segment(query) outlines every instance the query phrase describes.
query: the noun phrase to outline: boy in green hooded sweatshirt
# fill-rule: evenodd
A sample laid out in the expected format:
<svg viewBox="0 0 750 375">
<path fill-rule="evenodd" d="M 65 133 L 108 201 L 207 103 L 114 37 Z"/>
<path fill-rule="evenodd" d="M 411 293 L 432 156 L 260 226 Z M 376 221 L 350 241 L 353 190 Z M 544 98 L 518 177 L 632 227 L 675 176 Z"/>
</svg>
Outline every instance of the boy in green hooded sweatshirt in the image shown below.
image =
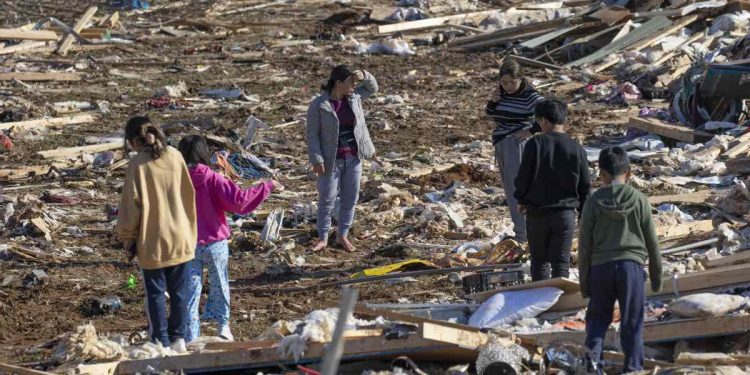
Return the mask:
<svg viewBox="0 0 750 375">
<path fill-rule="evenodd" d="M 579 260 L 580 285 L 582 296 L 590 298 L 586 316 L 586 345 L 591 351 L 595 363 L 602 361 L 602 346 L 607 331 L 613 319 L 615 301 L 619 302 L 621 318 L 620 327 L 622 349 L 625 355 L 623 372 L 642 371 L 644 358 L 642 337 L 645 311 L 644 266 L 648 258 L 651 289 L 656 292 L 661 289 L 662 264 L 659 245 L 651 212 L 651 207 L 646 196 L 627 184 L 630 174 L 629 158 L 626 152 L 619 146 L 602 150 L 599 157 L 600 176 L 605 186 L 597 190 L 586 201 L 582 212 L 579 245 Z"/>
</svg>

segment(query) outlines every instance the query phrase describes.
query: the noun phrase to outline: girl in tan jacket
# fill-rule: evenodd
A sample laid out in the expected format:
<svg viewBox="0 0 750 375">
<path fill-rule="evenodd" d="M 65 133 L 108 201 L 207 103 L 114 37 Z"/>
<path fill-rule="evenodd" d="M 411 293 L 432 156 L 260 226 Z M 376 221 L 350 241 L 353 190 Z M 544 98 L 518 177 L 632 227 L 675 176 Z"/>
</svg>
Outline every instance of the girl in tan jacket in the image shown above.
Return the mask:
<svg viewBox="0 0 750 375">
<path fill-rule="evenodd" d="M 129 162 L 119 210 L 117 231 L 126 251 L 137 257 L 138 264 L 142 269 L 146 293 L 146 309 L 151 340 L 179 352 L 185 352 L 184 329 L 187 313 L 187 264 L 193 259 L 197 238 L 197 222 L 194 189 L 185 163 L 180 153 L 167 145 L 163 132 L 145 116 L 135 116 L 128 121 L 125 128 L 125 145 L 138 153 Z M 167 319 L 165 291 L 169 294 L 170 313 Z"/>
</svg>

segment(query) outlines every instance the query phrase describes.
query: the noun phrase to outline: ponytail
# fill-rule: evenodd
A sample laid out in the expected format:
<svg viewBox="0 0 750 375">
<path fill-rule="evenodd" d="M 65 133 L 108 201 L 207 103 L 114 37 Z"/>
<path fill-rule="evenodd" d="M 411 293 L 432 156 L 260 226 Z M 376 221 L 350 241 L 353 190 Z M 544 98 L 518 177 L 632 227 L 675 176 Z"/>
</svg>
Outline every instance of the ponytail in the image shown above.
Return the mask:
<svg viewBox="0 0 750 375">
<path fill-rule="evenodd" d="M 333 89 L 334 89 L 335 85 L 335 80 L 332 78 L 330 78 L 326 83 L 321 86 L 321 90 L 326 92 L 330 94 Z"/>
<path fill-rule="evenodd" d="M 156 125 L 152 123 L 149 117 L 145 116 L 135 116 L 128 121 L 125 128 L 125 140 L 133 145 L 142 148 L 143 151 L 150 152 L 153 158 L 157 159 L 163 155 L 166 150 L 167 141 L 165 135 Z"/>
</svg>

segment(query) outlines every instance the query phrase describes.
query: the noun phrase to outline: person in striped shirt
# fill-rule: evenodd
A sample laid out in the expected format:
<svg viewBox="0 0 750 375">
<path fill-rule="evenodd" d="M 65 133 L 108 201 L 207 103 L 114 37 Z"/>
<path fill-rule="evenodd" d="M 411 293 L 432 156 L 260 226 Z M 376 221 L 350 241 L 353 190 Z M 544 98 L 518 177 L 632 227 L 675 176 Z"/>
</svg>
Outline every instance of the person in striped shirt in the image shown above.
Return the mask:
<svg viewBox="0 0 750 375">
<path fill-rule="evenodd" d="M 523 242 L 527 240 L 525 219 L 519 208 L 518 202 L 514 196 L 515 190 L 514 181 L 518 173 L 525 143 L 530 137 L 541 130 L 534 120 L 534 113 L 536 105 L 544 99 L 532 86 L 522 74 L 520 65 L 514 60 L 506 59 L 500 68 L 499 83 L 486 107 L 486 115 L 495 122 L 496 126 L 492 135 L 492 140 L 495 150 L 495 158 L 501 173 L 502 182 L 514 226 L 517 241 Z"/>
</svg>

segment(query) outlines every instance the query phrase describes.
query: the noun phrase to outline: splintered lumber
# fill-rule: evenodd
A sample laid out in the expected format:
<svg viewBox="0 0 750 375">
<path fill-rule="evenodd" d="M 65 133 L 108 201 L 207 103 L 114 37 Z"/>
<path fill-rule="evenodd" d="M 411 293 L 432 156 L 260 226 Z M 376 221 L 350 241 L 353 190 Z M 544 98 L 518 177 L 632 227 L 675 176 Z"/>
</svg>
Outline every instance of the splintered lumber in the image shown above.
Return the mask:
<svg viewBox="0 0 750 375">
<path fill-rule="evenodd" d="M 30 41 L 28 42 L 23 42 L 16 45 L 10 46 L 4 48 L 0 48 L 0 55 L 13 54 L 20 52 L 32 50 L 46 46 L 48 42 L 38 42 Z"/>
<path fill-rule="evenodd" d="M 67 148 L 60 148 L 52 150 L 38 152 L 39 155 L 47 159 L 61 159 L 78 156 L 89 153 L 95 153 L 107 151 L 121 147 L 123 147 L 123 141 L 117 141 L 115 142 L 111 142 L 100 144 Z"/>
<path fill-rule="evenodd" d="M 80 33 L 84 28 L 93 18 L 98 9 L 95 5 L 87 9 L 78 21 L 77 21 L 73 27 L 73 32 Z M 70 48 L 75 40 L 75 36 L 69 33 L 64 39 L 57 51 L 61 56 L 66 56 Z"/>
<path fill-rule="evenodd" d="M 0 181 L 11 180 L 20 180 L 35 176 L 47 174 L 51 168 L 50 166 L 30 166 L 28 167 L 22 167 L 6 169 L 0 169 Z"/>
<path fill-rule="evenodd" d="M 497 10 L 489 10 L 483 11 L 440 17 L 431 18 L 420 20 L 404 22 L 394 24 L 382 25 L 378 27 L 378 33 L 382 34 L 422 29 L 448 24 L 460 24 L 469 19 L 482 16 L 489 16 L 499 11 Z"/>
<path fill-rule="evenodd" d="M 65 125 L 70 125 L 88 123 L 95 121 L 97 117 L 90 114 L 80 114 L 78 115 L 34 120 L 0 123 L 0 130 L 5 130 L 13 128 L 40 127 L 51 127 Z"/>
<path fill-rule="evenodd" d="M 82 79 L 79 73 L 75 73 L 53 72 L 49 73 L 31 72 L 12 72 L 8 73 L 0 73 L 0 81 L 11 81 L 15 80 L 24 81 L 78 81 Z"/>
<path fill-rule="evenodd" d="M 576 67 L 595 62 L 611 54 L 619 51 L 631 46 L 636 43 L 656 33 L 669 27 L 673 23 L 667 18 L 662 16 L 651 19 L 645 23 L 640 27 L 621 38 L 608 44 L 596 51 L 582 58 L 569 63 L 564 66 L 568 67 Z"/>
<path fill-rule="evenodd" d="M 704 265 L 708 268 L 719 268 L 733 265 L 746 263 L 750 262 L 750 251 L 744 251 L 719 258 L 707 261 Z"/>
<path fill-rule="evenodd" d="M 682 52 L 680 47 L 684 46 L 688 46 L 704 36 L 703 33 L 697 32 L 689 38 L 682 42 L 676 46 L 675 50 L 664 54 L 662 57 L 655 61 L 650 65 L 653 67 L 659 67 L 664 63 L 668 61 Z"/>
<path fill-rule="evenodd" d="M 59 38 L 57 34 L 51 31 L 39 30 L 28 30 L 6 29 L 0 29 L 0 40 L 21 40 L 44 41 L 57 41 Z"/>
<path fill-rule="evenodd" d="M 713 135 L 703 131 L 692 129 L 685 126 L 670 124 L 655 118 L 651 118 L 629 117 L 628 127 L 639 129 L 683 142 L 692 143 L 700 142 L 706 140 L 711 139 Z"/>
<path fill-rule="evenodd" d="M 550 279 L 506 287 L 495 290 L 476 293 L 466 297 L 475 301 L 482 302 L 488 299 L 498 293 L 503 292 L 533 289 L 547 287 L 554 287 L 563 290 L 567 294 L 574 294 L 580 291 L 579 282 L 565 278 L 555 278 Z"/>
<path fill-rule="evenodd" d="M 731 355 L 723 353 L 697 353 L 683 352 L 678 354 L 677 358 L 675 360 L 675 364 L 686 366 L 745 366 L 750 365 L 750 356 L 746 355 Z"/>
<path fill-rule="evenodd" d="M 648 198 L 650 204 L 659 205 L 665 203 L 678 203 L 701 204 L 706 203 L 711 196 L 713 196 L 713 192 L 710 190 L 702 190 L 694 192 L 684 194 L 680 194 L 657 196 L 652 196 Z"/>
<path fill-rule="evenodd" d="M 386 340 L 382 337 L 347 338 L 342 360 L 355 359 L 395 358 L 404 355 L 416 360 L 428 359 L 438 362 L 474 362 L 478 355 L 476 348 L 487 341 L 487 335 L 467 326 L 445 324 L 441 321 L 428 321 L 417 324 L 417 331 L 402 339 Z M 299 361 L 281 356 L 276 348 L 243 349 L 219 352 L 210 352 L 154 359 L 126 361 L 119 363 L 118 374 L 128 374 L 172 370 L 181 370 L 189 373 L 209 371 L 249 369 L 291 364 L 301 364 L 319 362 L 326 352 L 326 343 L 310 343 Z"/>
<path fill-rule="evenodd" d="M 692 233 L 698 233 L 709 232 L 713 230 L 713 220 L 697 220 L 699 221 L 687 222 L 674 225 L 660 226 L 656 227 L 657 236 L 661 238 L 670 238 L 686 236 Z"/>
</svg>

